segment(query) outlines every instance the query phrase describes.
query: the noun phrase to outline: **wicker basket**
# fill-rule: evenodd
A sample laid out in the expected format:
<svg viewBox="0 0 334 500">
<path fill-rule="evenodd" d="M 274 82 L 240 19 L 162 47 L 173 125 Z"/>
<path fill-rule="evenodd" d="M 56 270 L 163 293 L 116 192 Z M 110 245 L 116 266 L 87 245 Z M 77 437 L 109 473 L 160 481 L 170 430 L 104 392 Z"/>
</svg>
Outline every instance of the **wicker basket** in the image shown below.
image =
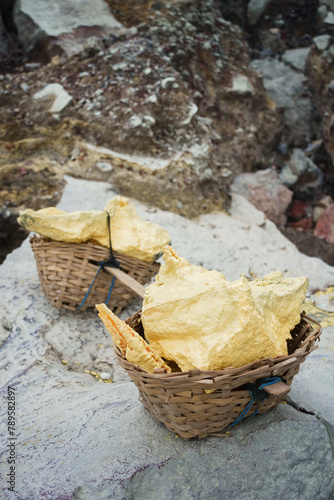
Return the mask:
<svg viewBox="0 0 334 500">
<path fill-rule="evenodd" d="M 57 308 L 65 308 L 73 311 L 78 309 L 96 275 L 98 268 L 98 262 L 108 260 L 110 256 L 110 251 L 103 247 L 97 246 L 91 243 L 84 243 L 80 244 L 59 242 L 41 237 L 34 236 L 29 240 L 34 254 L 42 288 L 51 305 Z M 126 256 L 117 252 L 113 252 L 114 256 L 119 263 L 122 271 L 142 285 L 148 282 L 159 270 L 160 265 L 156 262 L 148 263 L 139 259 Z M 98 275 L 81 309 L 93 308 L 95 304 L 105 302 L 114 276 L 102 271 Z M 137 295 L 132 290 L 116 278 L 108 306 L 115 314 L 119 314 Z"/>
<path fill-rule="evenodd" d="M 292 340 L 288 341 L 288 355 L 256 361 L 240 368 L 229 368 L 219 371 L 209 371 L 191 370 L 187 372 L 163 373 L 148 373 L 138 366 L 128 362 L 117 346 L 115 349 L 119 363 L 127 372 L 139 390 L 140 395 L 139 399 L 151 415 L 164 424 L 171 431 L 176 433 L 185 439 L 196 437 L 203 438 L 209 435 L 219 436 L 226 435 L 219 432 L 239 420 L 240 416 L 249 407 L 248 416 L 258 412 L 264 412 L 280 403 L 289 391 L 294 376 L 298 373 L 300 365 L 311 351 L 318 347 L 314 345 L 321 333 L 320 325 L 303 313 L 301 321 L 292 332 Z M 281 377 L 280 381 L 264 388 L 267 399 L 262 402 L 252 402 L 250 388 L 245 384 L 253 384 L 269 377 Z M 141 323 L 140 312 L 128 319 L 127 323 L 143 336 L 143 329 Z M 310 322 L 315 323 L 313 327 Z"/>
</svg>

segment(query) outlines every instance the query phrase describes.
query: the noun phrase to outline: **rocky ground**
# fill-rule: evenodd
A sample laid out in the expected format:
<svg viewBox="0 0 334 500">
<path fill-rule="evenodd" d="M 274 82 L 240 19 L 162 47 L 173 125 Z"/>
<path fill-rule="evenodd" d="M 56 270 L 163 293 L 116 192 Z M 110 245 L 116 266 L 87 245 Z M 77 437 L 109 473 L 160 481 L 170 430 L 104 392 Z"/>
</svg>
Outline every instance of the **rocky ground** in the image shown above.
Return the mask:
<svg viewBox="0 0 334 500">
<path fill-rule="evenodd" d="M 334 197 L 334 71 L 334 2 L 330 0 L 249 0 L 205 1 L 95 0 L 93 12 L 90 2 L 31 0 L 1 1 L 0 54 L 0 330 L 1 387 L 4 398 L 9 384 L 17 391 L 20 470 L 16 497 L 2 487 L 5 498 L 31 499 L 152 498 L 221 498 L 228 491 L 228 498 L 330 500 L 334 495 L 333 371 Z M 134 198 L 139 215 L 167 228 L 177 251 L 192 263 L 223 272 L 228 279 L 237 279 L 242 272 L 250 277 L 278 269 L 289 275 L 308 275 L 310 286 L 305 309 L 324 325 L 319 349 L 310 355 L 296 377 L 287 404 L 233 428 L 226 439 L 213 438 L 185 443 L 149 417 L 138 401 L 135 388 L 117 364 L 109 337 L 94 312 L 73 313 L 52 309 L 42 292 L 26 231 L 16 225 L 18 210 L 58 205 L 65 210 L 100 209 L 115 192 Z M 123 320 L 141 307 L 137 300 L 122 315 Z M 112 375 L 113 384 L 97 383 L 102 372 Z M 7 462 L 1 458 L 0 475 L 7 473 Z M 2 441 L 2 457 L 7 455 Z"/>
</svg>

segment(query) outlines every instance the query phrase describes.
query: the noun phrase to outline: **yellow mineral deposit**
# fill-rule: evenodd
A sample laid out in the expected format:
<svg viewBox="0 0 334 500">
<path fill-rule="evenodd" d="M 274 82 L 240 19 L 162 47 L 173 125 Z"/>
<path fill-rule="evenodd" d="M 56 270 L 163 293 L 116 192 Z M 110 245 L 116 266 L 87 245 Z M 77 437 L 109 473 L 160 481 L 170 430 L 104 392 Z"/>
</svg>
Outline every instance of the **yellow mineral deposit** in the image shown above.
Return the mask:
<svg viewBox="0 0 334 500">
<path fill-rule="evenodd" d="M 97 304 L 96 307 L 99 312 L 99 317 L 101 318 L 112 337 L 115 344 L 123 353 L 128 361 L 141 367 L 148 372 L 154 372 L 154 369 L 158 368 L 162 368 L 168 372 L 172 371 L 170 368 L 163 360 L 141 336 L 128 325 L 117 317 L 105 304 Z"/>
<path fill-rule="evenodd" d="M 128 199 L 120 196 L 116 196 L 110 200 L 104 208 L 110 215 L 110 227 L 114 249 L 120 252 L 149 262 L 153 260 L 156 256 L 161 255 L 163 246 L 170 242 L 170 237 L 167 231 L 157 224 L 144 220 L 137 215 L 134 203 L 130 203 Z M 109 238 L 108 234 L 104 234 L 104 236 L 96 238 L 94 236 L 94 241 L 99 245 L 109 247 Z"/>
<path fill-rule="evenodd" d="M 38 233 L 45 237 L 58 241 L 77 243 L 85 242 L 91 239 L 93 235 L 97 236 L 98 233 L 100 237 L 107 231 L 106 213 L 102 210 L 65 212 L 53 207 L 48 208 L 35 211 L 31 209 L 22 211 L 18 219 L 18 223 L 23 226 L 28 230 Z"/>
<path fill-rule="evenodd" d="M 171 247 L 167 246 L 164 252 L 164 262 L 154 283 L 147 287 L 142 310 L 142 321 L 146 337 L 151 347 L 166 360 L 174 360 L 183 371 L 195 368 L 206 370 L 216 370 L 228 367 L 239 367 L 259 359 L 287 354 L 286 339 L 290 338 L 290 332 L 300 320 L 301 306 L 304 300 L 308 285 L 308 279 L 303 277 L 295 278 L 284 278 L 279 272 L 271 273 L 260 280 L 250 281 L 244 277 L 232 282 L 227 281 L 223 275 L 216 271 L 209 271 L 199 266 L 195 266 L 179 256 Z"/>
<path fill-rule="evenodd" d="M 22 211 L 18 219 L 18 223 L 27 229 L 48 238 L 58 241 L 77 243 L 89 241 L 101 246 L 109 248 L 108 212 L 110 216 L 110 232 L 113 249 L 123 254 L 149 262 L 153 261 L 161 252 L 164 245 L 170 242 L 170 238 L 168 232 L 157 224 L 143 220 L 136 212 L 135 205 L 131 203 L 124 197 L 116 196 L 109 201 L 104 210 L 66 212 L 53 207 L 36 211 L 29 209 Z"/>
</svg>

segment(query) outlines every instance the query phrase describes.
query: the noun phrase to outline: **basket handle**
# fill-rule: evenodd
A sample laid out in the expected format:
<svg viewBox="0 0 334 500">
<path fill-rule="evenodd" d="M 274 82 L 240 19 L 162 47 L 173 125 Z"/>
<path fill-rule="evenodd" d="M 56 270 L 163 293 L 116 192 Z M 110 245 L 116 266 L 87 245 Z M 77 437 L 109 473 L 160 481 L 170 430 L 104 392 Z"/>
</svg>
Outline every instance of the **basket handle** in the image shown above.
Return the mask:
<svg viewBox="0 0 334 500">
<path fill-rule="evenodd" d="M 271 395 L 269 396 L 277 397 L 281 397 L 286 395 L 292 389 L 289 385 L 282 381 L 279 381 L 275 383 L 267 386 L 262 389 Z"/>
<path fill-rule="evenodd" d="M 117 279 L 124 285 L 131 290 L 137 295 L 141 298 L 143 299 L 145 294 L 145 287 L 139 283 L 133 278 L 121 270 L 121 269 L 113 267 L 104 267 L 104 271 L 112 275 Z"/>
</svg>

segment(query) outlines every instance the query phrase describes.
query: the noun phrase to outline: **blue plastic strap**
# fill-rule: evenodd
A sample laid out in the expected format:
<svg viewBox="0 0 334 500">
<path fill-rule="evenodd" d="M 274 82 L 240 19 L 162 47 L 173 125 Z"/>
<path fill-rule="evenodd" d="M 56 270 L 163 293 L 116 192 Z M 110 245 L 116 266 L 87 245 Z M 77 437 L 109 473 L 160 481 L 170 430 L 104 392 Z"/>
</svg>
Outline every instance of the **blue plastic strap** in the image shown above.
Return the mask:
<svg viewBox="0 0 334 500">
<path fill-rule="evenodd" d="M 251 407 L 255 401 L 254 397 L 256 393 L 257 402 L 259 399 L 259 397 L 262 398 L 262 402 L 260 399 L 261 404 L 265 401 L 266 397 L 260 393 L 264 387 L 274 384 L 282 380 L 280 377 L 270 377 L 272 378 L 262 379 L 260 385 L 256 385 L 261 381 L 257 381 L 254 386 L 254 384 L 249 384 L 254 387 L 254 390 L 250 392 L 251 399 L 240 415 L 236 419 L 229 427 L 231 427 L 237 424 L 246 417 Z M 254 414 L 249 417 L 255 416 L 258 413 L 259 407 L 254 413 Z"/>
<path fill-rule="evenodd" d="M 109 290 L 107 298 L 105 304 L 108 305 L 112 291 L 114 286 L 115 280 L 116 279 L 115 276 L 114 276 Z"/>
<path fill-rule="evenodd" d="M 244 418 L 245 418 L 250 409 L 254 402 L 254 401 L 252 398 L 251 400 L 244 409 L 242 413 L 237 418 L 229 427 L 231 427 L 237 424 Z"/>
<path fill-rule="evenodd" d="M 85 296 L 82 302 L 78 308 L 79 311 L 83 306 L 92 288 L 97 277 L 103 266 L 101 265 L 100 265 L 96 274 Z"/>
</svg>

